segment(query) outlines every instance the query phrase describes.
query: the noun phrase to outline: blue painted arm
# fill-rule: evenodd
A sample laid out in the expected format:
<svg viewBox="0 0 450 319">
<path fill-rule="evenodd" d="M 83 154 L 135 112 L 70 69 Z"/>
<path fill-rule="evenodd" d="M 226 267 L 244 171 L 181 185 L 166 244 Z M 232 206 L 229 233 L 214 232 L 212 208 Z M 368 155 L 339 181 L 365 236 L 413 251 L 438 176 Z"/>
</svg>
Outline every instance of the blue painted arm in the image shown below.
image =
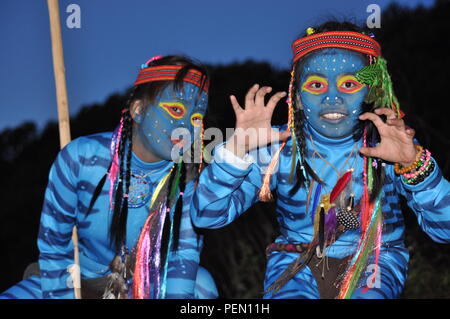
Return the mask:
<svg viewBox="0 0 450 319">
<path fill-rule="evenodd" d="M 194 225 L 203 228 L 218 228 L 226 226 L 236 219 L 250 207 L 259 200 L 258 195 L 262 182 L 262 173 L 263 169 L 270 161 L 270 147 L 252 151 L 246 160 L 240 159 L 223 147 L 223 145 L 218 145 L 215 150 L 214 159 L 201 174 L 198 186 L 194 194 L 191 206 L 191 214 Z M 271 189 L 275 188 L 276 178 L 271 178 Z"/>
<path fill-rule="evenodd" d="M 166 298 L 175 299 L 193 299 L 195 290 L 196 278 L 199 266 L 201 252 L 203 244 L 203 240 L 201 236 L 197 234 L 192 223 L 190 215 L 190 206 L 194 185 L 194 181 L 190 181 L 186 187 L 183 198 L 183 211 L 180 226 L 180 234 L 178 248 L 176 252 L 171 251 L 167 281 L 167 291 Z"/>
<path fill-rule="evenodd" d="M 433 172 L 423 181 L 416 185 L 409 185 L 404 182 L 400 176 L 395 176 L 397 190 L 406 197 L 408 206 L 413 210 L 417 217 L 420 227 L 435 241 L 439 243 L 450 243 L 450 184 L 443 176 L 435 161 L 435 167 Z M 394 175 L 392 167 L 390 173 Z"/>
<path fill-rule="evenodd" d="M 41 286 L 43 294 L 43 298 L 74 298 L 73 288 L 71 288 L 70 276 L 67 270 L 69 266 L 73 264 L 73 245 L 71 241 L 72 230 L 76 219 L 75 215 L 77 202 L 76 185 L 76 181 L 79 170 L 78 158 L 76 150 L 78 142 L 74 141 L 65 147 L 58 155 L 51 168 L 42 211 L 38 238 L 39 258 L 39 262 L 41 273 Z"/>
</svg>

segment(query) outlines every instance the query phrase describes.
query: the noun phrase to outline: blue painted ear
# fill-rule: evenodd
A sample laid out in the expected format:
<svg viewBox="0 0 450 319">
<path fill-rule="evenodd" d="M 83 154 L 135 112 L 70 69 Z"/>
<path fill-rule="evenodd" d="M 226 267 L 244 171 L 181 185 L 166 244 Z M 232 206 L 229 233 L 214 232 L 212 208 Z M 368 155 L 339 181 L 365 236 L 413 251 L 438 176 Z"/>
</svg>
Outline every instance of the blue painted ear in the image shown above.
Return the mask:
<svg viewBox="0 0 450 319">
<path fill-rule="evenodd" d="M 130 110 L 131 116 L 135 123 L 141 124 L 142 120 L 143 120 L 141 103 L 140 101 L 134 101 L 134 102 L 130 108 Z"/>
<path fill-rule="evenodd" d="M 133 119 L 136 123 L 141 124 L 142 120 L 142 118 L 141 114 L 135 113 L 134 117 L 133 118 Z"/>
</svg>

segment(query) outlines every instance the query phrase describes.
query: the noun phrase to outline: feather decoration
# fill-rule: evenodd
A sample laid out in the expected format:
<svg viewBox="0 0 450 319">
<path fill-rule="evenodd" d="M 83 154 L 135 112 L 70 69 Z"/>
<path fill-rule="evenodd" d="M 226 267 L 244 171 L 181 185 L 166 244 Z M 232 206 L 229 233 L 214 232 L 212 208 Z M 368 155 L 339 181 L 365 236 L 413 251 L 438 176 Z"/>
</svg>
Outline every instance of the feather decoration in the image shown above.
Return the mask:
<svg viewBox="0 0 450 319">
<path fill-rule="evenodd" d="M 352 177 L 352 170 L 348 170 L 336 183 L 336 184 L 333 188 L 330 194 L 330 203 L 333 203 L 342 192 L 348 184 Z"/>
<path fill-rule="evenodd" d="M 370 87 L 365 99 L 365 103 L 372 104 L 374 108 L 387 107 L 392 109 L 397 112 L 397 117 L 401 118 L 400 109 L 400 105 L 394 93 L 392 81 L 387 68 L 387 61 L 381 56 L 376 59 L 375 63 L 368 65 L 357 71 L 355 75 L 358 81 L 369 86 Z"/>
<path fill-rule="evenodd" d="M 333 235 L 337 225 L 337 220 L 336 211 L 334 207 L 333 207 L 329 209 L 327 214 L 325 216 L 325 224 L 326 240 L 329 240 L 331 236 L 332 235 Z"/>
<path fill-rule="evenodd" d="M 318 235 L 319 245 L 320 255 L 323 255 L 324 253 L 325 241 L 325 210 L 323 204 L 321 204 L 319 215 Z"/>
</svg>

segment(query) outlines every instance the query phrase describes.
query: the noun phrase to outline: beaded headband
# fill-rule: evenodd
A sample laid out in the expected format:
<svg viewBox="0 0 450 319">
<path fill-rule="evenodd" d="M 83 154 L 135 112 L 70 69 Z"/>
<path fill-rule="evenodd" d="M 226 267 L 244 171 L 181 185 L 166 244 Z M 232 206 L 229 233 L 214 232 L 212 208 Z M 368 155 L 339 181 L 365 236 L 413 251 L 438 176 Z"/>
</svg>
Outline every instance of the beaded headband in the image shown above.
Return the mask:
<svg viewBox="0 0 450 319">
<path fill-rule="evenodd" d="M 294 55 L 293 62 L 297 62 L 303 56 L 313 51 L 325 48 L 341 48 L 355 51 L 377 57 L 381 55 L 381 48 L 378 42 L 369 36 L 357 32 L 347 31 L 332 31 L 330 32 L 323 32 L 306 36 L 295 41 L 292 45 L 293 55 Z"/>
<path fill-rule="evenodd" d="M 183 66 L 173 65 L 162 65 L 160 66 L 153 66 L 142 68 L 139 73 L 134 85 L 138 85 L 144 83 L 158 81 L 174 81 L 179 70 L 183 68 Z M 191 83 L 201 88 L 204 76 L 202 73 L 194 69 L 189 69 L 187 73 L 183 79 L 183 81 Z M 209 83 L 208 79 L 203 86 L 203 91 L 208 92 Z"/>
</svg>

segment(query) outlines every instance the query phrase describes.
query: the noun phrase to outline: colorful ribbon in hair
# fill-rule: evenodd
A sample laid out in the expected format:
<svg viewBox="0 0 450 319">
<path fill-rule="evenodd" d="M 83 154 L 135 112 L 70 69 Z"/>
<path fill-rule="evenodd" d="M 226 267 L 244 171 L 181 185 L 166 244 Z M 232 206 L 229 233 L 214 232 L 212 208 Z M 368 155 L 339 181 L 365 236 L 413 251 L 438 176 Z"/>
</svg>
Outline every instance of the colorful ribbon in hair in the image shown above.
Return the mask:
<svg viewBox="0 0 450 319">
<path fill-rule="evenodd" d="M 135 82 L 134 81 L 134 85 L 137 85 L 150 82 L 161 81 L 174 81 L 178 72 L 184 67 L 179 65 L 161 65 L 159 66 L 152 66 L 141 69 Z M 193 69 L 189 69 L 187 73 L 183 79 L 183 81 L 191 83 L 201 88 L 206 92 L 208 92 L 209 84 L 208 80 L 205 81 L 205 75 L 198 71 Z"/>
</svg>

